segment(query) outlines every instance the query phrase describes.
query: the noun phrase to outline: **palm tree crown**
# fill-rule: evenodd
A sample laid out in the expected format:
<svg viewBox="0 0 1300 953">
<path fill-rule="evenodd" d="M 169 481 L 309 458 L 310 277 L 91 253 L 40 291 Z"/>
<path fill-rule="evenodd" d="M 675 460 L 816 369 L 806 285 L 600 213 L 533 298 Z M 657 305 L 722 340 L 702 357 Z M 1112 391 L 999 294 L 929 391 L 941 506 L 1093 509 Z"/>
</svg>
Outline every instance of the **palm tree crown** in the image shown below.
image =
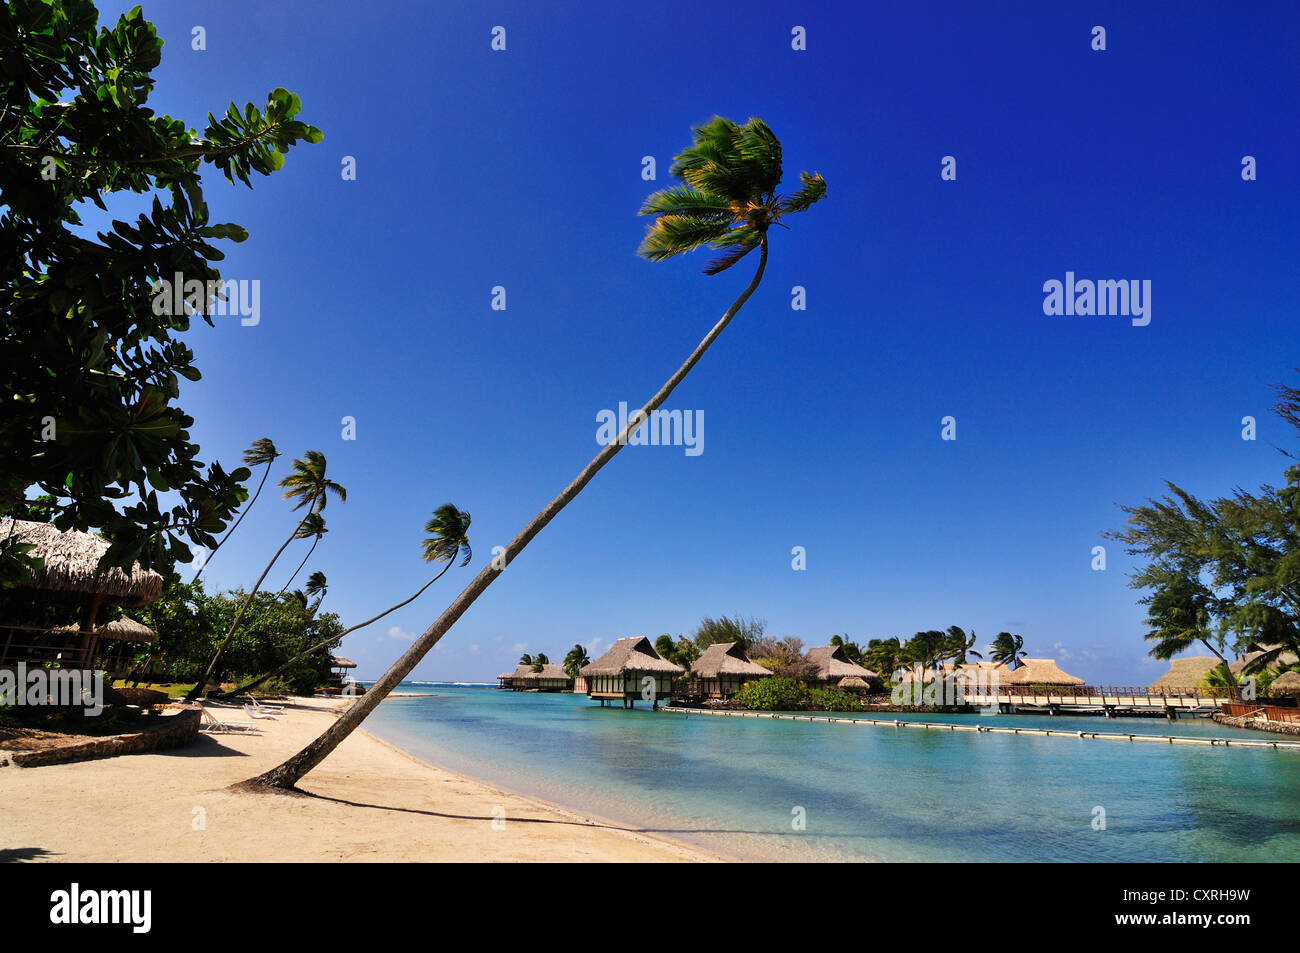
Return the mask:
<svg viewBox="0 0 1300 953">
<path fill-rule="evenodd" d="M 323 454 L 318 451 L 310 450 L 305 455 L 305 459 L 294 459 L 292 472 L 281 480 L 279 485 L 286 490 L 282 498 L 299 500 L 293 509 L 310 506 L 312 510 L 318 512 L 326 507 L 328 493 L 334 493 L 342 502 L 346 502 L 346 489 L 326 476 L 326 460 Z"/>
<path fill-rule="evenodd" d="M 724 252 L 703 270 L 711 276 L 725 270 L 765 242 L 768 229 L 789 213 L 804 211 L 826 194 L 826 181 L 818 174 L 800 173 L 801 189 L 786 197 L 776 193 L 782 177 L 782 152 L 780 142 L 763 120 L 752 118 L 743 126 L 719 116 L 693 129 L 694 143 L 677 156 L 669 172 L 685 183 L 656 192 L 646 200 L 639 214 L 658 216 L 648 230 L 637 254 L 655 262 L 707 245 Z"/>
<path fill-rule="evenodd" d="M 437 508 L 432 517 L 425 525 L 425 532 L 431 534 L 422 543 L 424 561 L 440 561 L 450 563 L 454 561 L 463 549 L 462 567 L 468 564 L 473 556 L 468 537 L 468 530 L 471 523 L 471 514 L 459 510 L 449 502 Z"/>
</svg>

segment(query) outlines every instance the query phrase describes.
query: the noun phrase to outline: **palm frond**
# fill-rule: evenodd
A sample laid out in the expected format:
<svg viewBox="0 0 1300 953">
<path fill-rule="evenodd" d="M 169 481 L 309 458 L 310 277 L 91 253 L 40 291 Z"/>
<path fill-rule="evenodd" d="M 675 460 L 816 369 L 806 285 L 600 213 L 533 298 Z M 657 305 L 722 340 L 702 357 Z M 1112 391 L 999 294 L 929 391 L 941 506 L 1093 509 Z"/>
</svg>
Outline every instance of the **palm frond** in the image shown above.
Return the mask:
<svg viewBox="0 0 1300 953">
<path fill-rule="evenodd" d="M 649 227 L 637 254 L 654 261 L 663 260 L 674 255 L 687 252 L 723 237 L 728 229 L 728 222 L 691 215 L 662 215 Z"/>
<path fill-rule="evenodd" d="M 718 216 L 728 219 L 732 218 L 733 210 L 732 203 L 725 198 L 700 191 L 688 185 L 670 187 L 656 192 L 647 198 L 639 214 L 644 215 L 691 215 L 703 218 Z"/>
<path fill-rule="evenodd" d="M 781 206 L 784 212 L 803 212 L 825 196 L 827 188 L 826 182 L 820 174 L 801 172 L 800 177 L 802 185 L 798 191 L 782 200 Z"/>
<path fill-rule="evenodd" d="M 758 243 L 752 244 L 742 244 L 733 246 L 730 251 L 712 260 L 702 272 L 709 276 L 715 275 L 731 267 L 740 261 L 754 248 L 759 247 Z"/>
</svg>

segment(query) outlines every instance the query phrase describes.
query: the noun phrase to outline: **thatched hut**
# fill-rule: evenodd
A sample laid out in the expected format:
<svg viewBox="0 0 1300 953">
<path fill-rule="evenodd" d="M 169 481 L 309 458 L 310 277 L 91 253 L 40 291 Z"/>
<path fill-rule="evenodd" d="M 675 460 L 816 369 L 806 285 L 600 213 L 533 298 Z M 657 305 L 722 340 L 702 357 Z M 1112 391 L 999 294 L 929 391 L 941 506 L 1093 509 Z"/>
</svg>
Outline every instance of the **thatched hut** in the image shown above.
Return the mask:
<svg viewBox="0 0 1300 953">
<path fill-rule="evenodd" d="M 1264 648 L 1246 653 L 1243 657 L 1231 663 L 1229 667 L 1234 675 L 1239 677 L 1245 674 L 1245 668 L 1268 651 L 1274 651 L 1279 646 L 1265 646 Z M 1296 664 L 1300 661 L 1294 653 L 1282 651 L 1268 665 L 1273 668 L 1282 668 Z"/>
<path fill-rule="evenodd" d="M 1085 685 L 1084 680 L 1066 673 L 1058 667 L 1054 659 L 1036 658 L 1022 658 L 1019 665 L 1013 670 L 1000 674 L 1000 684 L 1013 687 L 1024 687 L 1040 685 L 1057 688 Z"/>
<path fill-rule="evenodd" d="M 498 687 L 503 690 L 509 690 L 513 688 L 513 680 L 515 676 L 515 672 L 501 673 L 497 677 Z"/>
<path fill-rule="evenodd" d="M 1300 695 L 1300 671 L 1291 670 L 1283 673 L 1271 682 L 1270 691 L 1275 694 L 1286 695 Z"/>
<path fill-rule="evenodd" d="M 858 676 L 849 676 L 841 679 L 837 686 L 839 690 L 857 693 L 865 693 L 871 691 L 872 686 L 869 682 Z"/>
<path fill-rule="evenodd" d="M 34 547 L 28 555 L 43 562 L 17 585 L 23 589 L 70 594 L 81 618 L 71 641 L 76 645 L 58 646 L 43 636 L 51 631 L 38 627 L 19 625 L 12 619 L 0 619 L 0 665 L 25 660 L 75 662 L 84 666 L 92 666 L 100 640 L 94 624 L 102 605 L 137 606 L 154 602 L 161 596 L 163 581 L 161 574 L 135 566 L 129 571 L 116 567 L 100 570 L 100 562 L 111 544 L 97 535 L 75 530 L 62 531 L 47 523 L 0 518 L 0 538 L 15 538 Z"/>
<path fill-rule="evenodd" d="M 1153 694 L 1193 693 L 1205 687 L 1205 678 L 1220 662 L 1219 658 L 1198 656 L 1170 660 L 1170 669 L 1148 687 Z"/>
<path fill-rule="evenodd" d="M 119 673 L 122 669 L 122 658 L 128 643 L 151 643 L 157 640 L 157 633 L 146 625 L 125 615 L 118 619 L 96 628 L 92 634 L 91 658 L 98 657 L 103 648 L 106 670 Z M 52 630 L 53 635 L 72 638 L 81 636 L 81 631 L 79 626 L 60 626 Z M 108 665 L 107 658 L 110 653 L 113 657 L 112 663 Z M 110 649 L 115 643 L 116 651 Z"/>
<path fill-rule="evenodd" d="M 547 663 L 539 670 L 534 670 L 532 666 L 520 665 L 512 675 L 510 687 L 516 691 L 567 692 L 572 686 L 573 680 L 559 664 Z"/>
<path fill-rule="evenodd" d="M 868 682 L 879 679 L 877 673 L 850 661 L 844 653 L 843 646 L 830 646 L 810 648 L 807 653 L 808 660 L 814 669 L 810 682 L 823 687 L 837 686 L 843 678 L 856 677 Z"/>
<path fill-rule="evenodd" d="M 685 672 L 684 668 L 662 658 L 645 637 L 628 637 L 617 640 L 606 653 L 580 670 L 580 674 L 587 679 L 587 694 L 589 698 L 599 699 L 603 708 L 607 700 L 622 700 L 624 707 L 634 707 L 637 699 L 652 699 L 657 708 L 659 699 L 671 696 L 673 677 Z"/>
<path fill-rule="evenodd" d="M 691 669 L 691 673 L 705 696 L 713 698 L 731 698 L 748 680 L 770 677 L 771 671 L 750 660 L 739 642 L 710 644 Z"/>
</svg>

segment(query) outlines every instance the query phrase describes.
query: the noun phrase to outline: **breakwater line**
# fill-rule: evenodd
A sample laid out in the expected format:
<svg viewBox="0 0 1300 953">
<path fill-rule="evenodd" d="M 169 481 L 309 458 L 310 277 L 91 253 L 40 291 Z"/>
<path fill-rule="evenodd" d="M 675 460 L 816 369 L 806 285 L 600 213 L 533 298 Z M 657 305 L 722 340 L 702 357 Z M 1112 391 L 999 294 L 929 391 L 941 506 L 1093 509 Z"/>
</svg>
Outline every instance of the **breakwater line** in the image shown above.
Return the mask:
<svg viewBox="0 0 1300 953">
<path fill-rule="evenodd" d="M 883 719 L 805 715 L 789 713 L 734 711 L 684 708 L 665 705 L 660 711 L 676 714 L 769 719 L 921 729 L 939 731 L 1005 734 L 1090 740 L 1141 741 L 1165 744 L 1185 744 L 1226 747 L 1260 748 L 1300 751 L 1300 742 L 1230 739 L 1099 731 L 1026 728 Z"/>
</svg>

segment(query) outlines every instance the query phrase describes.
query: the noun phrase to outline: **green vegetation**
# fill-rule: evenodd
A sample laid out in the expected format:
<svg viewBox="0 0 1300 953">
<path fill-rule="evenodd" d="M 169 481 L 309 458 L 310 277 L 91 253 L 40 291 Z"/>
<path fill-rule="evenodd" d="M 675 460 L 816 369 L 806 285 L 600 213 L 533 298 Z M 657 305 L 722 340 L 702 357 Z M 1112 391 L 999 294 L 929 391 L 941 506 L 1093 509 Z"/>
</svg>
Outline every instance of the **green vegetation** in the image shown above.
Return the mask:
<svg viewBox="0 0 1300 953">
<path fill-rule="evenodd" d="M 1260 651 L 1243 672 L 1257 678 L 1289 667 L 1282 662 L 1283 653 L 1300 654 L 1300 463 L 1294 454 L 1283 452 L 1293 461 L 1284 472 L 1282 486 L 1263 485 L 1256 493 L 1237 488 L 1232 494 L 1203 501 L 1170 481 L 1167 496 L 1123 509 L 1129 516 L 1124 528 L 1103 534 L 1124 543 L 1128 552 L 1148 560 L 1132 577 L 1130 586 L 1147 591 L 1140 601 L 1146 605 L 1150 656 L 1165 661 L 1198 644 L 1221 660 L 1219 675 L 1236 695 L 1235 678 L 1227 667 L 1228 655 Z M 1275 414 L 1300 432 L 1300 388 L 1279 385 Z"/>
<path fill-rule="evenodd" d="M 213 243 L 249 237 L 240 225 L 212 222 L 199 173 L 203 164 L 212 165 L 232 183 L 279 170 L 294 144 L 321 142 L 321 131 L 298 120 L 299 98 L 285 89 L 273 90 L 260 110 L 251 103 L 211 115 L 201 134 L 181 120 L 155 113 L 147 104 L 163 44 L 138 6 L 101 30 L 92 0 L 10 0 L 0 9 L 0 191 L 4 197 L 0 225 L 0 326 L 6 355 L 3 397 L 7 417 L 0 431 L 0 515 L 50 520 L 60 528 L 99 529 L 111 542 L 105 565 L 129 566 L 134 560 L 169 575 L 177 562 L 191 561 L 191 544 L 211 548 L 245 499 L 250 470 L 203 463 L 188 431 L 194 421 L 177 404 L 180 380 L 199 380 L 193 352 L 182 340 L 195 313 L 211 324 L 222 276 L 212 264 L 225 256 Z M 92 236 L 81 230 L 80 208 L 135 204 L 129 193 L 153 196 L 149 212 Z M 179 313 L 156 313 L 154 282 L 179 276 L 196 287 Z M 27 563 L 20 547 L 0 548 L 0 580 L 12 581 Z M 43 516 L 32 516 L 28 496 L 44 494 Z"/>
</svg>

